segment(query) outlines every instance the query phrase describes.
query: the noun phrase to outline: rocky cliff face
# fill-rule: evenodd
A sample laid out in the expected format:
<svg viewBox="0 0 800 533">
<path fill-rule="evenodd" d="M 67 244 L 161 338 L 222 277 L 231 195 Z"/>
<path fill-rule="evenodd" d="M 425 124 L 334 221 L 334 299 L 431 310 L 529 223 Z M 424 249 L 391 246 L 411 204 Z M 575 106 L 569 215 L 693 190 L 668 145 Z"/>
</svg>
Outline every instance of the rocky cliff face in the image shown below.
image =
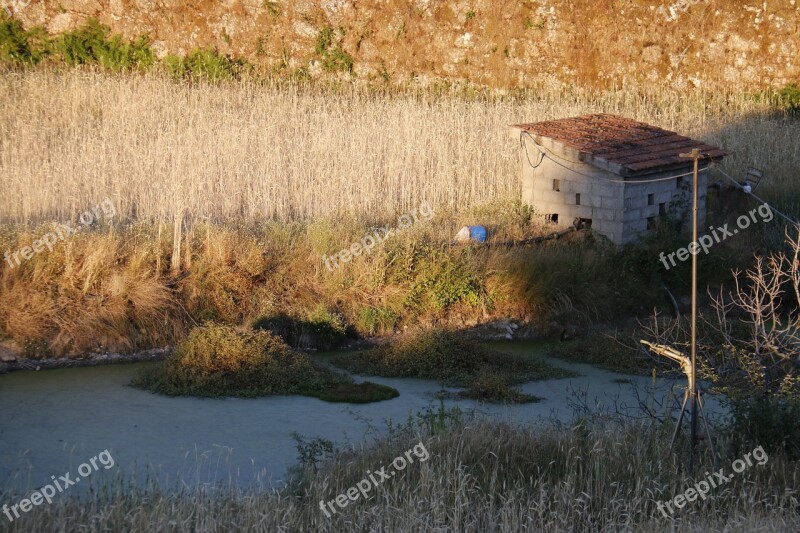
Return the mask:
<svg viewBox="0 0 800 533">
<path fill-rule="evenodd" d="M 214 47 L 222 53 L 242 57 L 264 68 L 291 70 L 303 68 L 312 76 L 323 74 L 325 67 L 336 69 L 349 62 L 326 61 L 331 53 L 352 59 L 352 74 L 360 78 L 390 79 L 395 82 L 420 81 L 442 78 L 504 88 L 563 84 L 599 87 L 638 83 L 663 84 L 678 88 L 755 88 L 784 85 L 800 79 L 800 7 L 795 0 L 469 0 L 63 0 L 0 0 L 26 26 L 43 25 L 52 33 L 73 29 L 92 16 L 127 37 L 148 33 L 158 54 L 183 54 L 197 47 Z"/>
</svg>

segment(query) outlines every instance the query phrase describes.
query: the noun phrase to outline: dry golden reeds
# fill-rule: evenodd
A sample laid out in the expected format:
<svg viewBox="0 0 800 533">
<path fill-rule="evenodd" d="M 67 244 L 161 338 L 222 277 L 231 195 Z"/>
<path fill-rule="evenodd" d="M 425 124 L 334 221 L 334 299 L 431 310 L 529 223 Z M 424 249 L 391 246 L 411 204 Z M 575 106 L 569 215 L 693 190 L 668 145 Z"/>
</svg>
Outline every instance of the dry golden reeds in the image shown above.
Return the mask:
<svg viewBox="0 0 800 533">
<path fill-rule="evenodd" d="M 351 87 L 332 90 L 246 81 L 216 85 L 178 83 L 155 75 L 117 75 L 79 71 L 57 72 L 41 70 L 4 73 L 0 78 L 0 220 L 21 222 L 69 218 L 106 197 L 112 198 L 122 219 L 174 220 L 177 213 L 185 213 L 189 220 L 225 220 L 248 221 L 309 219 L 346 213 L 373 216 L 403 212 L 425 200 L 437 209 L 457 209 L 498 198 L 519 197 L 520 149 L 506 128 L 509 124 L 596 112 L 620 114 L 706 140 L 734 152 L 728 163 L 734 174 L 741 174 L 748 163 L 764 168 L 773 186 L 798 188 L 798 124 L 773 111 L 769 100 L 742 93 L 720 94 L 685 93 L 663 90 L 588 93 L 552 90 L 517 96 L 486 95 L 470 98 L 457 93 L 442 95 L 429 91 L 383 94 Z"/>
</svg>

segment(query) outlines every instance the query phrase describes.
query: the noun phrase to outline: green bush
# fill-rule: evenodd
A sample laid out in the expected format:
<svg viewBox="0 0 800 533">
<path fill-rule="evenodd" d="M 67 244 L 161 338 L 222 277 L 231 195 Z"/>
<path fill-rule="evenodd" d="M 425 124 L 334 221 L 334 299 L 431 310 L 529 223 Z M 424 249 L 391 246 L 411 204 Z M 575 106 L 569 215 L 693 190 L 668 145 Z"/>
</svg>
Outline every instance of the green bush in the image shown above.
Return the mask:
<svg viewBox="0 0 800 533">
<path fill-rule="evenodd" d="M 131 41 L 126 41 L 119 35 L 112 35 L 109 28 L 92 18 L 83 27 L 49 38 L 42 27 L 25 30 L 20 21 L 10 18 L 0 19 L 0 61 L 17 64 L 36 64 L 46 59 L 55 62 L 62 62 L 70 66 L 85 65 L 97 65 L 105 69 L 114 70 L 148 69 L 156 64 L 157 59 L 150 46 L 150 38 L 144 34 Z M 238 78 L 247 66 L 246 61 L 222 55 L 215 50 L 200 48 L 183 57 L 169 55 L 163 59 L 164 68 L 175 78 L 186 78 L 201 79 L 213 82 Z"/>
<path fill-rule="evenodd" d="M 295 347 L 306 347 L 327 350 L 339 344 L 345 337 L 346 325 L 343 317 L 338 313 L 328 311 L 324 306 L 319 306 L 309 313 L 306 320 L 302 320 L 280 314 L 261 317 L 253 323 L 253 329 L 268 331 L 280 337 L 289 345 Z"/>
<path fill-rule="evenodd" d="M 305 324 L 306 332 L 312 336 L 319 347 L 326 350 L 332 348 L 344 339 L 346 330 L 346 325 L 344 319 L 341 314 L 329 311 L 326 307 L 320 305 L 308 315 L 307 323 Z"/>
<path fill-rule="evenodd" d="M 343 49 L 340 42 L 335 42 L 336 32 L 332 27 L 327 26 L 322 29 L 318 33 L 315 45 L 315 53 L 321 57 L 323 68 L 327 71 L 332 72 L 337 71 L 348 72 L 352 72 L 354 62 L 352 57 Z M 343 30 L 339 30 L 343 35 Z"/>
<path fill-rule="evenodd" d="M 246 62 L 241 59 L 236 59 L 220 54 L 215 50 L 200 48 L 193 51 L 185 57 L 170 54 L 164 58 L 164 64 L 168 72 L 175 78 L 186 78 L 199 79 L 214 82 L 239 78 L 246 66 Z"/>
<path fill-rule="evenodd" d="M 133 384 L 166 395 L 221 396 L 253 396 L 279 394 L 303 394 L 320 389 L 327 381 L 336 380 L 337 376 L 316 367 L 308 356 L 293 351 L 277 337 L 265 331 L 239 332 L 233 327 L 210 323 L 193 329 L 185 340 L 178 344 L 173 355 L 166 359 L 159 367 L 147 370 Z"/>
<path fill-rule="evenodd" d="M 800 86 L 793 84 L 788 84 L 778 92 L 778 98 L 781 106 L 787 110 L 796 113 L 800 110 Z"/>
<path fill-rule="evenodd" d="M 148 37 L 143 35 L 130 42 L 123 42 L 122 37 L 117 35 L 110 36 L 110 28 L 91 18 L 85 25 L 73 31 L 61 34 L 52 41 L 52 53 L 55 58 L 62 60 L 71 66 L 86 64 L 97 64 L 104 68 L 112 70 L 143 69 L 150 67 L 155 63 L 155 56 L 149 46 L 150 42 Z"/>
<path fill-rule="evenodd" d="M 537 402 L 543 399 L 532 395 L 525 394 L 508 385 L 508 380 L 507 376 L 490 372 L 485 370 L 481 370 L 476 377 L 468 389 L 459 393 L 459 397 L 501 403 L 524 403 Z"/>
<path fill-rule="evenodd" d="M 788 457 L 794 460 L 800 459 L 800 400 L 781 398 L 765 395 L 736 398 L 730 402 L 732 418 L 730 428 L 734 449 L 741 450 L 748 450 L 761 445 L 770 454 L 780 451 L 785 452 Z"/>
<path fill-rule="evenodd" d="M 159 365 L 146 369 L 131 384 L 158 393 L 175 396 L 182 395 L 209 397 L 240 396 L 248 397 L 297 394 L 317 397 L 327 401 L 349 401 L 361 403 L 386 399 L 399 395 L 395 389 L 369 383 L 354 385 L 350 379 L 316 363 L 307 355 L 290 349 L 281 339 L 266 331 L 241 332 L 230 326 L 209 323 L 193 329 L 187 339 L 178 344 L 174 353 Z"/>
<path fill-rule="evenodd" d="M 63 62 L 71 66 L 87 64 L 100 66 L 110 70 L 145 69 L 150 67 L 157 61 L 150 47 L 150 40 L 145 34 L 129 42 L 125 42 L 120 35 L 110 35 L 110 28 L 91 18 L 85 25 L 72 31 L 65 32 L 51 39 L 42 27 L 35 27 L 26 31 L 18 20 L 8 18 L 0 21 L 0 61 L 20 64 L 36 64 L 46 59 L 57 62 Z"/>
<path fill-rule="evenodd" d="M 278 365 L 295 356 L 281 340 L 267 333 L 240 333 L 233 328 L 212 323 L 193 330 L 187 340 L 180 344 L 174 356 L 175 360 L 182 368 L 195 373 L 208 375 L 223 372 L 237 373 L 249 368 L 254 368 L 260 365 Z"/>
<path fill-rule="evenodd" d="M 371 336 L 380 333 L 392 333 L 396 325 L 398 318 L 397 313 L 385 307 L 366 307 L 358 310 L 355 325 L 360 333 Z"/>
<path fill-rule="evenodd" d="M 406 305 L 414 310 L 421 311 L 428 309 L 443 311 L 459 303 L 464 303 L 475 308 L 483 304 L 489 305 L 490 302 L 480 278 L 473 265 L 462 257 L 453 257 L 448 254 L 433 253 L 417 263 L 415 280 L 406 300 Z"/>
<path fill-rule="evenodd" d="M 45 31 L 39 27 L 26 31 L 18 20 L 8 18 L 0 19 L 0 61 L 15 64 L 33 65 L 38 63 L 47 55 L 48 47 L 48 40 Z"/>
</svg>

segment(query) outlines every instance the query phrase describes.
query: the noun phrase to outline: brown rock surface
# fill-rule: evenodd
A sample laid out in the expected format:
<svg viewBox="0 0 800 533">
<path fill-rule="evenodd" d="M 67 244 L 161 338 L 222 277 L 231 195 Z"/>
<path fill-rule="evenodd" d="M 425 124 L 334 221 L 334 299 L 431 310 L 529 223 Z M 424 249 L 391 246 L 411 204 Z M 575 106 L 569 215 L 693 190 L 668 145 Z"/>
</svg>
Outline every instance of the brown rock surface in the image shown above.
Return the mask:
<svg viewBox="0 0 800 533">
<path fill-rule="evenodd" d="M 466 80 L 493 87 L 509 87 L 574 84 L 590 87 L 607 87 L 636 83 L 656 83 L 684 87 L 757 89 L 768 85 L 781 86 L 800 79 L 800 1 L 784 0 L 769 3 L 751 0 L 679 0 L 649 1 L 543 0 L 521 2 L 486 0 L 444 2 L 440 0 L 302 0 L 298 1 L 228 0 L 153 1 L 149 0 L 34 0 L 16 3 L 15 15 L 28 26 L 43 25 L 52 33 L 75 28 L 92 16 L 129 38 L 147 32 L 160 52 L 182 54 L 201 46 L 244 58 L 264 68 L 308 66 L 315 58 L 315 37 L 323 27 L 342 28 L 341 47 L 354 58 L 356 76 L 375 77 L 388 74 L 393 82 L 437 79 Z"/>
</svg>

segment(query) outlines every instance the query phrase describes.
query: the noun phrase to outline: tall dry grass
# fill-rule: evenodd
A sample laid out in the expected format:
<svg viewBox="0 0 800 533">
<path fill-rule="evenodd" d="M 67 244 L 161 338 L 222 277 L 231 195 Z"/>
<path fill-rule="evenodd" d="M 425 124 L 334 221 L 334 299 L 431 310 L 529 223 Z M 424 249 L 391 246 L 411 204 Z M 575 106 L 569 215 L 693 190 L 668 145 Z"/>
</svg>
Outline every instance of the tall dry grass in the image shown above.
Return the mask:
<svg viewBox="0 0 800 533">
<path fill-rule="evenodd" d="M 519 196 L 520 155 L 518 145 L 508 134 L 507 124 L 603 111 L 628 116 L 721 145 L 734 153 L 729 165 L 738 176 L 750 162 L 765 169 L 774 187 L 796 189 L 800 186 L 799 124 L 772 112 L 771 102 L 740 93 L 722 94 L 678 93 L 665 90 L 588 93 L 547 90 L 515 97 L 498 95 L 471 98 L 458 94 L 428 92 L 381 94 L 351 87 L 328 90 L 285 85 L 271 86 L 249 81 L 217 85 L 179 83 L 156 76 L 115 75 L 90 72 L 35 70 L 0 74 L 0 220 L 21 222 L 70 218 L 106 197 L 112 198 L 123 218 L 174 220 L 177 215 L 197 219 L 262 221 L 319 218 L 343 213 L 372 215 L 403 212 L 426 200 L 437 209 L 456 209 L 493 199 Z"/>
<path fill-rule="evenodd" d="M 631 531 L 642 532 L 679 531 L 763 531 L 794 532 L 800 525 L 800 508 L 797 501 L 798 463 L 774 453 L 762 467 L 755 465 L 710 492 L 706 498 L 690 502 L 667 518 L 657 508 L 657 502 L 670 500 L 706 477 L 703 472 L 723 468 L 726 475 L 732 474 L 731 461 L 744 455 L 736 449 L 714 469 L 710 460 L 703 460 L 695 472 L 687 472 L 675 451 L 667 450 L 668 429 L 638 424 L 594 428 L 584 422 L 570 428 L 517 427 L 495 422 L 468 421 L 421 433 L 402 423 L 373 445 L 340 454 L 317 469 L 307 464 L 297 471 L 299 476 L 285 491 L 237 490 L 233 476 L 224 482 L 231 489 L 214 490 L 190 479 L 178 492 L 147 481 L 129 488 L 120 480 L 75 498 L 65 498 L 37 508 L 6 526 L 10 532 L 45 531 L 259 531 L 420 531 L 484 532 L 489 531 Z M 348 506 L 327 518 L 318 502 L 331 500 L 422 441 L 430 456 L 427 461 L 416 461 Z M 15 502 L 24 495 L 0 492 L 4 501 Z M 437 427 L 436 414 L 427 420 Z"/>
<path fill-rule="evenodd" d="M 714 95 L 624 91 L 596 94 L 550 90 L 523 94 L 469 94 L 466 90 L 378 91 L 350 86 L 327 88 L 246 81 L 220 84 L 179 83 L 153 75 L 123 75 L 38 69 L 0 74 L 0 223 L 0 253 L 28 246 L 50 229 L 110 197 L 117 211 L 114 224 L 83 233 L 13 269 L 0 260 L 0 340 L 13 339 L 19 351 L 35 355 L 148 348 L 176 341 L 196 322 L 211 319 L 232 324 L 247 323 L 263 315 L 286 314 L 302 320 L 317 312 L 338 313 L 361 334 L 390 334 L 398 329 L 445 320 L 458 327 L 507 316 L 541 323 L 635 311 L 627 294 L 640 293 L 642 303 L 658 301 L 658 283 L 648 283 L 652 261 L 621 266 L 602 249 L 514 250 L 497 248 L 483 254 L 449 249 L 446 244 L 460 226 L 478 221 L 488 226 L 498 242 L 542 234 L 518 201 L 521 154 L 507 124 L 595 112 L 622 114 L 713 142 L 733 151 L 728 172 L 739 176 L 750 161 L 767 171 L 766 197 L 788 198 L 787 191 L 800 190 L 798 125 L 766 101 L 741 94 Z M 372 224 L 397 225 L 396 214 L 417 208 L 427 200 L 436 219 L 329 273 L 321 260 L 373 232 Z M 636 268 L 636 284 L 630 274 L 621 285 L 617 270 Z"/>
</svg>

